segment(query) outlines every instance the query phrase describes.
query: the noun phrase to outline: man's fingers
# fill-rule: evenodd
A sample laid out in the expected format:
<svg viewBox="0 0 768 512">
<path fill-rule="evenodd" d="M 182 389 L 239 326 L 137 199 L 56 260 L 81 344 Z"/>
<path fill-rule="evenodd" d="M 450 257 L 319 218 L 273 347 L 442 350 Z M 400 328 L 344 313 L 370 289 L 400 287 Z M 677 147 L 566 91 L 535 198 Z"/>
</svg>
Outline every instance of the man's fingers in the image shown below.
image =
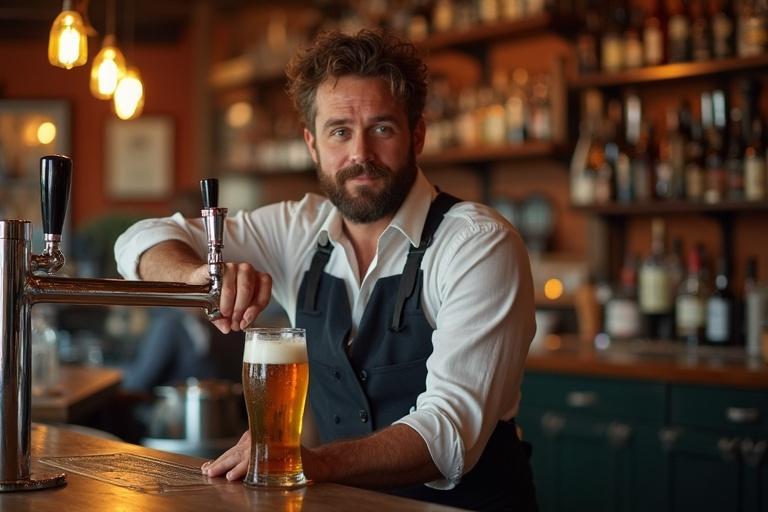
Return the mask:
<svg viewBox="0 0 768 512">
<path fill-rule="evenodd" d="M 258 288 L 254 299 L 251 305 L 247 307 L 244 313 L 240 328 L 243 329 L 247 328 L 267 306 L 271 298 L 271 290 L 272 284 L 271 275 L 264 273 L 258 273 Z"/>
<path fill-rule="evenodd" d="M 209 461 L 201 467 L 202 472 L 210 477 L 215 477 L 220 476 L 226 473 L 229 480 L 240 478 L 244 475 L 247 470 L 248 460 L 250 452 L 250 437 L 247 431 L 237 444 L 228 450 L 214 461 Z"/>
</svg>

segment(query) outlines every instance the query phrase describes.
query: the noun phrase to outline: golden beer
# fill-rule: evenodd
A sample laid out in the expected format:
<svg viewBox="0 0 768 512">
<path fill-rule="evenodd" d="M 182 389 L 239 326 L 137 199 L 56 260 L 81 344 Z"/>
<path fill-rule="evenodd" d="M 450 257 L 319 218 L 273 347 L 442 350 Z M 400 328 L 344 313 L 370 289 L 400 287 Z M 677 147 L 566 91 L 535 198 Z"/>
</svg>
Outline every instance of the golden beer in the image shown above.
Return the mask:
<svg viewBox="0 0 768 512">
<path fill-rule="evenodd" d="M 308 367 L 305 334 L 303 329 L 284 329 L 256 328 L 247 330 L 243 359 L 242 380 L 249 421 L 251 448 L 248 471 L 244 484 L 251 486 L 267 486 L 290 487 L 304 485 L 306 481 L 302 470 L 300 437 L 308 384 Z"/>
</svg>

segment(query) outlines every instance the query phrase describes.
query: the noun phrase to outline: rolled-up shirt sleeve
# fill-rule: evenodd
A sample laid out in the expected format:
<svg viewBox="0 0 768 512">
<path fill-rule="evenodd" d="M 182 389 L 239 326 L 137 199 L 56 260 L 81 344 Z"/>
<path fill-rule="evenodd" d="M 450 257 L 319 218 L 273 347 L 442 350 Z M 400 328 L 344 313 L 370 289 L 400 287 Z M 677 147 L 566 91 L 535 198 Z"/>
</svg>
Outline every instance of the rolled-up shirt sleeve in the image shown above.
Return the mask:
<svg viewBox="0 0 768 512">
<path fill-rule="evenodd" d="M 523 243 L 518 234 L 510 225 L 499 222 L 474 223 L 451 238 L 435 257 L 431 272 L 425 273 L 425 288 L 437 294 L 438 305 L 432 338 L 433 352 L 427 361 L 426 389 L 417 399 L 415 410 L 396 422 L 408 425 L 419 433 L 424 440 L 435 464 L 445 479 L 426 484 L 436 489 L 450 489 L 459 483 L 462 475 L 471 470 L 477 462 L 499 420 L 510 420 L 517 412 L 524 364 L 530 342 L 535 332 L 535 309 L 529 259 Z"/>
</svg>

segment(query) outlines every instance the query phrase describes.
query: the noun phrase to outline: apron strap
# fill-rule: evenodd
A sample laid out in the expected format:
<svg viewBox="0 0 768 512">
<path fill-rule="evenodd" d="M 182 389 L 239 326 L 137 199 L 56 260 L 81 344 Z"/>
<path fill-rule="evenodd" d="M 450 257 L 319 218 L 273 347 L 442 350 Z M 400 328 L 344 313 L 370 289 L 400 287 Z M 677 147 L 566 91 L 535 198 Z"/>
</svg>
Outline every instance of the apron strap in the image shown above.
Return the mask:
<svg viewBox="0 0 768 512">
<path fill-rule="evenodd" d="M 328 240 L 327 235 L 321 234 L 320 239 L 317 245 L 317 249 L 313 257 L 308 274 L 304 305 L 304 310 L 308 312 L 316 311 L 317 294 L 322 273 L 329 260 L 334 247 Z"/>
<path fill-rule="evenodd" d="M 402 329 L 402 318 L 405 302 L 413 295 L 416 285 L 418 274 L 423 256 L 428 247 L 432 244 L 434 235 L 444 216 L 453 206 L 461 200 L 447 193 L 439 192 L 437 196 L 431 205 L 423 228 L 420 243 L 418 247 L 411 244 L 397 294 L 391 327 L 394 332 Z"/>
</svg>

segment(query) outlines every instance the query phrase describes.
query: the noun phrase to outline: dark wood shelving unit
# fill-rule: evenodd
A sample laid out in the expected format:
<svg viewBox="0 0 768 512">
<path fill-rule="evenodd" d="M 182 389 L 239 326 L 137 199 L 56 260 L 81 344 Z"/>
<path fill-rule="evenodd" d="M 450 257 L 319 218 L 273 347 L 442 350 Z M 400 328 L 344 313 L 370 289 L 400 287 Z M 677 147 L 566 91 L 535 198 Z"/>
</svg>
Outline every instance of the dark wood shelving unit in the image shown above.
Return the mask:
<svg viewBox="0 0 768 512">
<path fill-rule="evenodd" d="M 598 215 L 614 217 L 638 215 L 698 214 L 706 213 L 715 214 L 729 214 L 755 212 L 768 212 L 768 200 L 749 202 L 745 201 L 733 202 L 728 201 L 714 204 L 684 201 L 658 201 L 629 203 L 625 204 L 619 203 L 613 203 L 589 205 L 571 205 L 574 211 Z"/>
<path fill-rule="evenodd" d="M 441 167 L 452 165 L 473 164 L 484 164 L 508 161 L 539 159 L 561 159 L 567 157 L 567 147 L 548 141 L 531 141 L 514 145 L 482 146 L 468 148 L 460 147 L 444 149 L 437 153 L 425 153 L 417 158 L 418 163 L 426 168 Z"/>
<path fill-rule="evenodd" d="M 494 23 L 478 24 L 467 29 L 435 33 L 431 34 L 424 40 L 416 44 L 424 50 L 440 50 L 449 48 L 468 47 L 485 44 L 495 41 L 512 39 L 550 31 L 565 31 L 573 25 L 566 18 L 548 13 L 542 13 L 515 20 L 502 21 Z"/>
<path fill-rule="evenodd" d="M 709 76 L 735 72 L 746 72 L 768 69 L 768 54 L 752 57 L 738 57 L 697 62 L 676 63 L 635 69 L 612 73 L 599 73 L 576 76 L 568 81 L 570 89 L 579 89 L 589 87 L 614 87 L 630 85 Z"/>
</svg>

